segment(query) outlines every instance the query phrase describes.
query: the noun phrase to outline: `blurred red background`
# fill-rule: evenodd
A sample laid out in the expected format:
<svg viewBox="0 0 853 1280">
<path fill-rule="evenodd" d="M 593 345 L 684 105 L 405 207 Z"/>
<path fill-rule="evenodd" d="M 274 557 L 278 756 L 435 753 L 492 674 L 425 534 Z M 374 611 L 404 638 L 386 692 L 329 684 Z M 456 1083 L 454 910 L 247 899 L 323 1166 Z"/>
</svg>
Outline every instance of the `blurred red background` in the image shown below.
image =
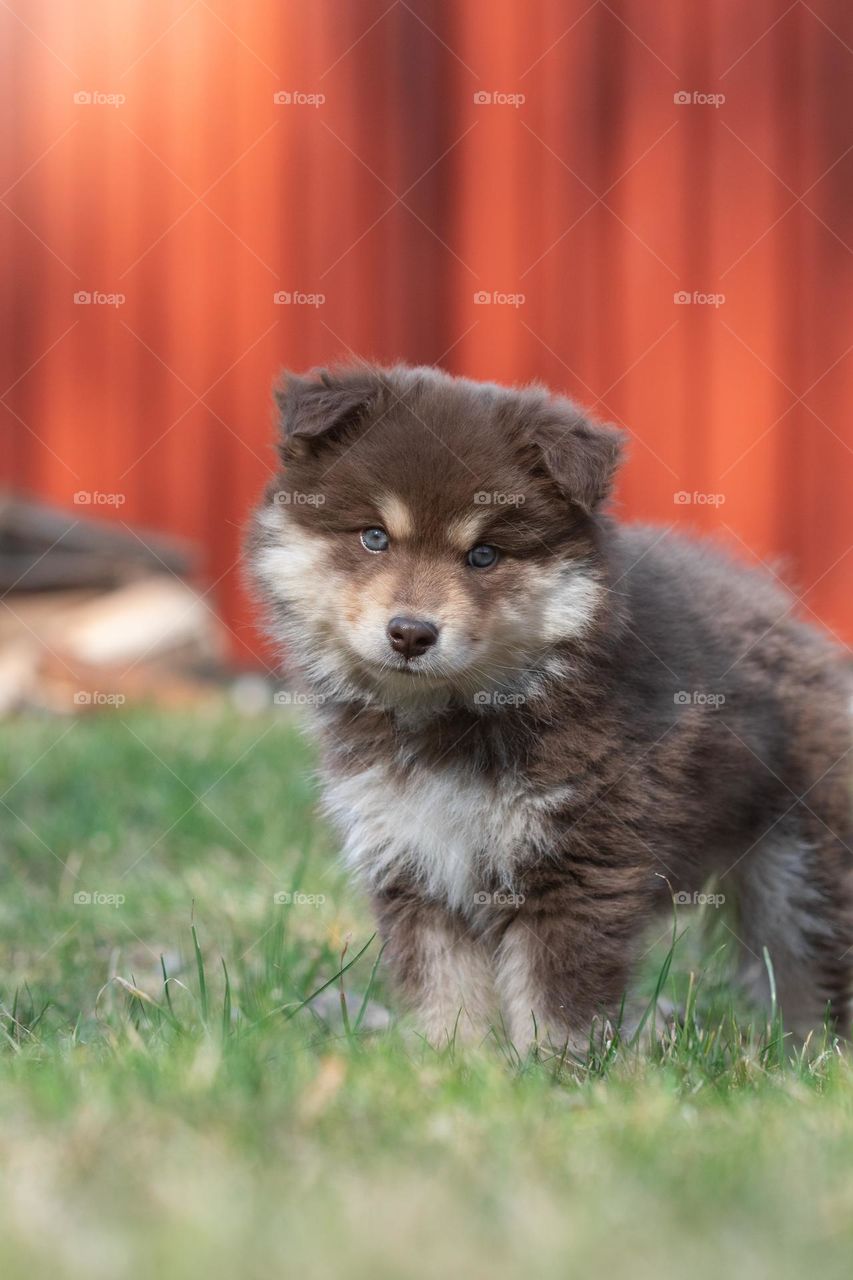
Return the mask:
<svg viewBox="0 0 853 1280">
<path fill-rule="evenodd" d="M 276 372 L 358 355 L 431 363 L 486 380 L 544 380 L 632 430 L 634 442 L 618 495 L 623 515 L 719 531 L 741 555 L 782 560 L 805 611 L 848 639 L 853 632 L 849 571 L 851 319 L 850 209 L 853 173 L 853 14 L 843 1 L 679 0 L 528 0 L 264 0 L 239 5 L 218 0 L 91 0 L 86 4 L 11 0 L 0 7 L 4 120 L 0 217 L 6 321 L 2 348 L 2 485 L 74 509 L 75 493 L 99 494 L 81 513 L 186 535 L 203 544 L 206 585 L 230 628 L 238 661 L 264 656 L 239 580 L 240 527 L 273 459 L 270 387 Z M 78 294 L 118 295 L 124 300 L 79 302 Z"/>
</svg>

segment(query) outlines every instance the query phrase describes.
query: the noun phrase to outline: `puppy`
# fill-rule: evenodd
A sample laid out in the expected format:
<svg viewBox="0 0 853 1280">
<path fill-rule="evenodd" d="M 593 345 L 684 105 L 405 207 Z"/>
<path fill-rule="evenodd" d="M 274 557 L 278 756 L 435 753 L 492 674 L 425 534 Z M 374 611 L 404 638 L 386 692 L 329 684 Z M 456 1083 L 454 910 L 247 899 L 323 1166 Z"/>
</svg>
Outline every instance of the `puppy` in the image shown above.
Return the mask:
<svg viewBox="0 0 853 1280">
<path fill-rule="evenodd" d="M 393 976 L 418 1025 L 435 1043 L 502 1025 L 521 1051 L 535 1043 L 582 1048 L 598 1018 L 616 1020 L 648 919 L 675 901 L 695 901 L 712 876 L 735 915 L 728 925 L 741 951 L 744 980 L 767 999 L 766 947 L 786 1022 L 803 1034 L 828 1014 L 842 1026 L 849 1016 L 852 954 L 849 686 L 838 655 L 820 634 L 791 617 L 792 601 L 762 574 L 733 565 L 711 548 L 646 527 L 618 525 L 602 511 L 621 457 L 621 433 L 586 420 L 575 404 L 536 388 L 517 390 L 452 378 L 433 368 L 358 366 L 286 379 L 280 391 L 282 465 L 254 519 L 248 559 L 273 634 L 309 691 L 323 750 L 326 809 L 340 828 L 347 860 L 371 894 Z"/>
</svg>

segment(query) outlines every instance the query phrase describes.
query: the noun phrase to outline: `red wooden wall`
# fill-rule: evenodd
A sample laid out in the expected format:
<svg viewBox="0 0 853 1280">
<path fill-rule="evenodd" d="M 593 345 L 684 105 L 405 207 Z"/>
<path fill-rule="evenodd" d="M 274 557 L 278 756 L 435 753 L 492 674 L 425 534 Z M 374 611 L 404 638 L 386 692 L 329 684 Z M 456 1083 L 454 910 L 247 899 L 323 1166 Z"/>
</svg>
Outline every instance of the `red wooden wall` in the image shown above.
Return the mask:
<svg viewBox="0 0 853 1280">
<path fill-rule="evenodd" d="M 271 461 L 270 383 L 282 364 L 300 368 L 353 353 L 434 363 L 480 378 L 545 380 L 631 428 L 636 441 L 619 493 L 626 515 L 717 529 L 746 556 L 782 557 L 806 609 L 848 640 L 853 633 L 850 564 L 851 207 L 853 184 L 853 14 L 842 0 L 259 0 L 9 0 L 1 8 L 3 342 L 0 346 L 0 483 L 72 507 L 76 492 L 118 494 L 120 503 L 80 509 L 201 540 L 207 582 L 233 633 L 238 658 L 259 652 L 237 571 L 241 523 Z M 324 295 L 322 305 L 276 304 L 278 292 Z M 124 295 L 121 305 L 74 302 L 78 292 Z M 675 303 L 680 291 L 725 298 L 722 303 Z M 673 501 L 678 491 L 723 497 L 717 504 Z M 514 295 L 518 305 L 474 302 L 481 293 Z"/>
</svg>

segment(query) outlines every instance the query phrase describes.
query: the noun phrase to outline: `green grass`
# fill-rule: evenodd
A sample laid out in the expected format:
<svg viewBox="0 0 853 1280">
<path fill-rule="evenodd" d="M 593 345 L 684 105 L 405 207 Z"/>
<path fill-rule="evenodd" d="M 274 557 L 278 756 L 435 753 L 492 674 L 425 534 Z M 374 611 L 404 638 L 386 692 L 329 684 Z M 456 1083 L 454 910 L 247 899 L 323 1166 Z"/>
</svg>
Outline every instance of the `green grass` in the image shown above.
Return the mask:
<svg viewBox="0 0 853 1280">
<path fill-rule="evenodd" d="M 665 991 L 688 1003 L 686 1023 L 651 1047 L 596 1049 L 587 1061 L 519 1061 L 499 1035 L 478 1051 L 432 1051 L 403 1023 L 368 1032 L 358 1013 L 389 1004 L 367 906 L 337 868 L 331 836 L 315 817 L 310 755 L 289 719 L 243 719 L 225 711 L 187 717 L 113 711 L 70 725 L 51 720 L 6 722 L 0 736 L 0 1275 L 16 1277 L 268 1277 L 287 1271 L 306 1277 L 563 1276 L 617 1272 L 636 1277 L 848 1276 L 853 1255 L 853 1081 L 848 1060 L 828 1041 L 798 1056 L 774 1026 L 740 1031 L 723 984 L 726 954 L 718 936 L 700 952 L 696 924 L 681 920 Z M 668 936 L 652 946 L 644 985 L 650 993 L 670 956 Z M 330 981 L 318 1012 L 303 1001 Z"/>
</svg>

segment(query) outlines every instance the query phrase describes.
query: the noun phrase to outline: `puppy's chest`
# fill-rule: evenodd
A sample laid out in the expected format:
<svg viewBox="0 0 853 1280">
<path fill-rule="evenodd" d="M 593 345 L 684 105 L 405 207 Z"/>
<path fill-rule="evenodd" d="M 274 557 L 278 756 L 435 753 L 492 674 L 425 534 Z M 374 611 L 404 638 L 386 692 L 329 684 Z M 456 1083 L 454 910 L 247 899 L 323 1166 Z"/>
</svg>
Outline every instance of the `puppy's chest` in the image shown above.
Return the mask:
<svg viewBox="0 0 853 1280">
<path fill-rule="evenodd" d="M 425 894 L 466 913 L 482 900 L 482 894 L 500 888 L 512 890 L 524 865 L 547 845 L 551 831 L 550 812 L 562 797 L 536 795 L 524 780 L 509 774 L 496 782 L 459 767 L 441 768 L 416 767 L 404 774 L 378 763 L 360 773 L 328 780 L 325 806 L 343 834 L 345 859 L 376 889 L 402 874 L 410 876 Z"/>
</svg>

